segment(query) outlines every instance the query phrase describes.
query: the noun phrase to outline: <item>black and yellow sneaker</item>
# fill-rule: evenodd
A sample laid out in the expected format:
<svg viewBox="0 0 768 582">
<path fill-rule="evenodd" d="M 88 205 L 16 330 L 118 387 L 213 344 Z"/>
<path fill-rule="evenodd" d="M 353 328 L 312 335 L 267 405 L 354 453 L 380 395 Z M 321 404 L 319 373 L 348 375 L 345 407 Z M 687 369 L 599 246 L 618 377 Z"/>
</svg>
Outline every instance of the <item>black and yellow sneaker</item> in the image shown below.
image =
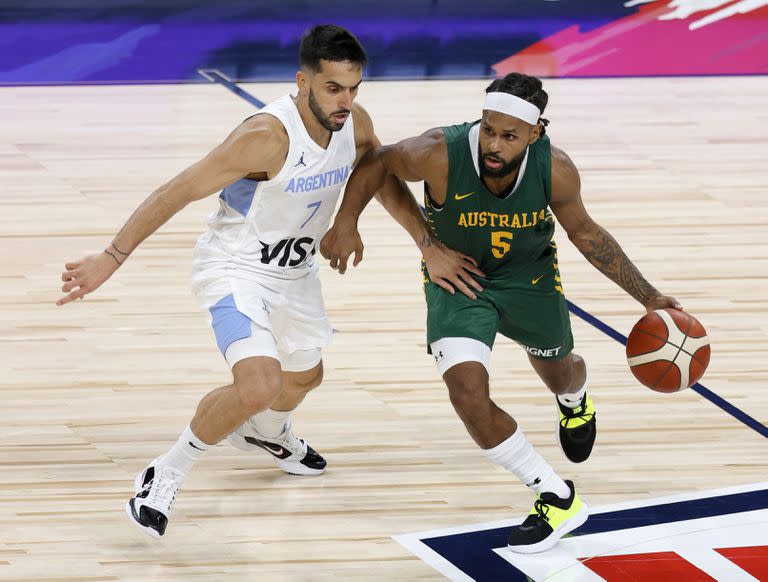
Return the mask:
<svg viewBox="0 0 768 582">
<path fill-rule="evenodd" d="M 561 448 L 565 455 L 571 462 L 578 463 L 585 461 L 590 455 L 595 441 L 597 432 L 596 423 L 596 414 L 593 402 L 586 392 L 579 405 L 575 408 L 566 407 L 556 398 L 559 409 L 559 416 L 558 439 Z"/>
<path fill-rule="evenodd" d="M 537 496 L 533 508 L 528 516 L 521 525 L 513 527 L 508 538 L 508 548 L 513 552 L 526 554 L 542 552 L 551 548 L 565 535 L 585 523 L 589 515 L 589 511 L 587 505 L 581 501 L 576 493 L 573 481 L 565 480 L 571 492 L 569 498 L 563 499 L 550 492 L 545 492 Z"/>
</svg>

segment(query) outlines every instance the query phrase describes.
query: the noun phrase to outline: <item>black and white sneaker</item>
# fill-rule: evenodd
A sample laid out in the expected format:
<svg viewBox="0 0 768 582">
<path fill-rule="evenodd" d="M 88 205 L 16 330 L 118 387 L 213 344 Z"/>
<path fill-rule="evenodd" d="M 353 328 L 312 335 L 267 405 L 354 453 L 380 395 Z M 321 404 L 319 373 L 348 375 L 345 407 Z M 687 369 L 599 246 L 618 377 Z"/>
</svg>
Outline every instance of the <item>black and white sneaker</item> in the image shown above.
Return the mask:
<svg viewBox="0 0 768 582">
<path fill-rule="evenodd" d="M 126 511 L 130 520 L 139 528 L 146 533 L 156 538 L 163 536 L 165 532 L 173 503 L 177 492 L 183 483 L 184 477 L 181 472 L 158 463 L 158 458 L 138 475 L 135 481 L 135 488 L 136 494 L 126 503 Z"/>
<path fill-rule="evenodd" d="M 277 466 L 288 474 L 301 475 L 318 475 L 324 472 L 327 464 L 325 459 L 303 440 L 295 436 L 291 429 L 290 419 L 283 433 L 276 438 L 269 438 L 259 434 L 249 421 L 245 422 L 226 438 L 236 448 L 247 451 L 262 450 L 268 452 L 273 458 Z"/>
</svg>

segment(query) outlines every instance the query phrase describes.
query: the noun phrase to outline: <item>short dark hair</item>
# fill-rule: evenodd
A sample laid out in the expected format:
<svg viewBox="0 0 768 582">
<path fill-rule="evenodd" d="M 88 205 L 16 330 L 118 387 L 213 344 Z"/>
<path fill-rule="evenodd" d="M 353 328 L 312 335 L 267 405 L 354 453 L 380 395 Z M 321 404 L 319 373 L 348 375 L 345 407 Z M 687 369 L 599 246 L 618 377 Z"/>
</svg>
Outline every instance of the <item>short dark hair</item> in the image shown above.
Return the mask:
<svg viewBox="0 0 768 582">
<path fill-rule="evenodd" d="M 494 80 L 486 89 L 486 93 L 495 92 L 505 92 L 516 96 L 535 105 L 543 114 L 548 102 L 548 93 L 542 89 L 542 82 L 539 78 L 519 73 L 510 73 L 502 78 Z M 544 128 L 549 124 L 548 120 L 542 118 L 541 121 Z"/>
<path fill-rule="evenodd" d="M 306 69 L 316 72 L 320 70 L 320 60 L 326 60 L 336 62 L 347 61 L 358 64 L 362 67 L 367 64 L 367 56 L 358 39 L 350 32 L 342 27 L 328 24 L 315 26 L 305 32 L 301 40 L 299 51 L 299 64 L 302 69 Z"/>
</svg>

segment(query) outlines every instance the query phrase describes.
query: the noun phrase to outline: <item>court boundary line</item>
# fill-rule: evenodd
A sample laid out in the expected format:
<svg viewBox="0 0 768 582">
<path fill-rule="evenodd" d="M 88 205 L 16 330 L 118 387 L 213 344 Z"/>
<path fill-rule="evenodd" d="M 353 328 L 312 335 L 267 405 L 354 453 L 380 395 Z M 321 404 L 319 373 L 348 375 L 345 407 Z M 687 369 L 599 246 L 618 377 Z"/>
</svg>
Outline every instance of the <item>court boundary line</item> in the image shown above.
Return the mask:
<svg viewBox="0 0 768 582">
<path fill-rule="evenodd" d="M 241 88 L 223 73 L 217 69 L 196 69 L 199 74 L 210 82 L 221 85 L 233 93 L 260 109 L 264 107 L 265 103 Z"/>
<path fill-rule="evenodd" d="M 442 554 L 431 547 L 425 542 L 436 538 L 484 532 L 501 528 L 507 528 L 520 523 L 522 518 L 507 519 L 437 528 L 429 530 L 392 535 L 391 538 L 405 549 L 435 570 L 452 580 L 474 582 L 474 579 Z M 601 515 L 641 509 L 656 508 L 666 505 L 672 505 L 768 491 L 768 481 L 700 491 L 692 491 L 656 497 L 639 498 L 590 508 L 590 517 L 597 517 Z M 662 523 L 670 523 L 698 519 L 700 517 L 688 517 L 682 520 L 672 519 Z M 519 569 L 513 562 L 512 567 Z M 739 512 L 729 512 L 733 515 Z"/>
<path fill-rule="evenodd" d="M 760 422 L 701 384 L 697 382 L 691 386 L 691 389 L 707 400 L 720 408 L 725 412 L 757 432 L 764 437 L 768 438 L 768 427 L 764 425 Z M 579 307 L 570 301 L 566 300 L 570 312 L 625 346 L 627 342 L 627 337 L 589 313 Z"/>
<path fill-rule="evenodd" d="M 690 387 L 698 394 L 743 424 L 752 429 L 762 436 L 768 439 L 768 427 L 703 385 L 697 382 Z M 216 69 L 198 69 L 198 73 L 211 82 L 222 85 L 236 95 L 255 105 L 260 109 L 266 105 Z M 627 337 L 570 301 L 565 299 L 570 312 L 613 339 L 626 346 Z"/>
</svg>

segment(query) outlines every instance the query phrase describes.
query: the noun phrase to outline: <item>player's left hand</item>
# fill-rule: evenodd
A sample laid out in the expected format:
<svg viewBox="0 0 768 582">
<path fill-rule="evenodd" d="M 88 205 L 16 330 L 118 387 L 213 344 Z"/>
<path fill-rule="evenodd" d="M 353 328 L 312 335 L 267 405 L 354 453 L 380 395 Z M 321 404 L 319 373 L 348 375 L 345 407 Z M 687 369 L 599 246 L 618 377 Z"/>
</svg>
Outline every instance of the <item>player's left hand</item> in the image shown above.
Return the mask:
<svg viewBox="0 0 768 582">
<path fill-rule="evenodd" d="M 682 305 L 673 297 L 661 295 L 657 295 L 649 300 L 644 306 L 648 312 L 664 309 L 671 308 L 683 311 Z"/>
<path fill-rule="evenodd" d="M 472 258 L 449 248 L 437 241 L 432 245 L 422 251 L 431 282 L 435 283 L 451 294 L 458 290 L 472 300 L 476 300 L 476 295 L 471 288 L 481 292 L 483 288 L 473 276 L 485 277 L 484 273 L 478 267 L 476 261 Z"/>
<path fill-rule="evenodd" d="M 353 267 L 362 262 L 364 246 L 355 222 L 338 221 L 338 217 L 335 223 L 322 239 L 319 247 L 321 255 L 330 261 L 330 267 L 342 274 L 346 273 L 347 262 L 351 254 L 354 253 Z"/>
</svg>

